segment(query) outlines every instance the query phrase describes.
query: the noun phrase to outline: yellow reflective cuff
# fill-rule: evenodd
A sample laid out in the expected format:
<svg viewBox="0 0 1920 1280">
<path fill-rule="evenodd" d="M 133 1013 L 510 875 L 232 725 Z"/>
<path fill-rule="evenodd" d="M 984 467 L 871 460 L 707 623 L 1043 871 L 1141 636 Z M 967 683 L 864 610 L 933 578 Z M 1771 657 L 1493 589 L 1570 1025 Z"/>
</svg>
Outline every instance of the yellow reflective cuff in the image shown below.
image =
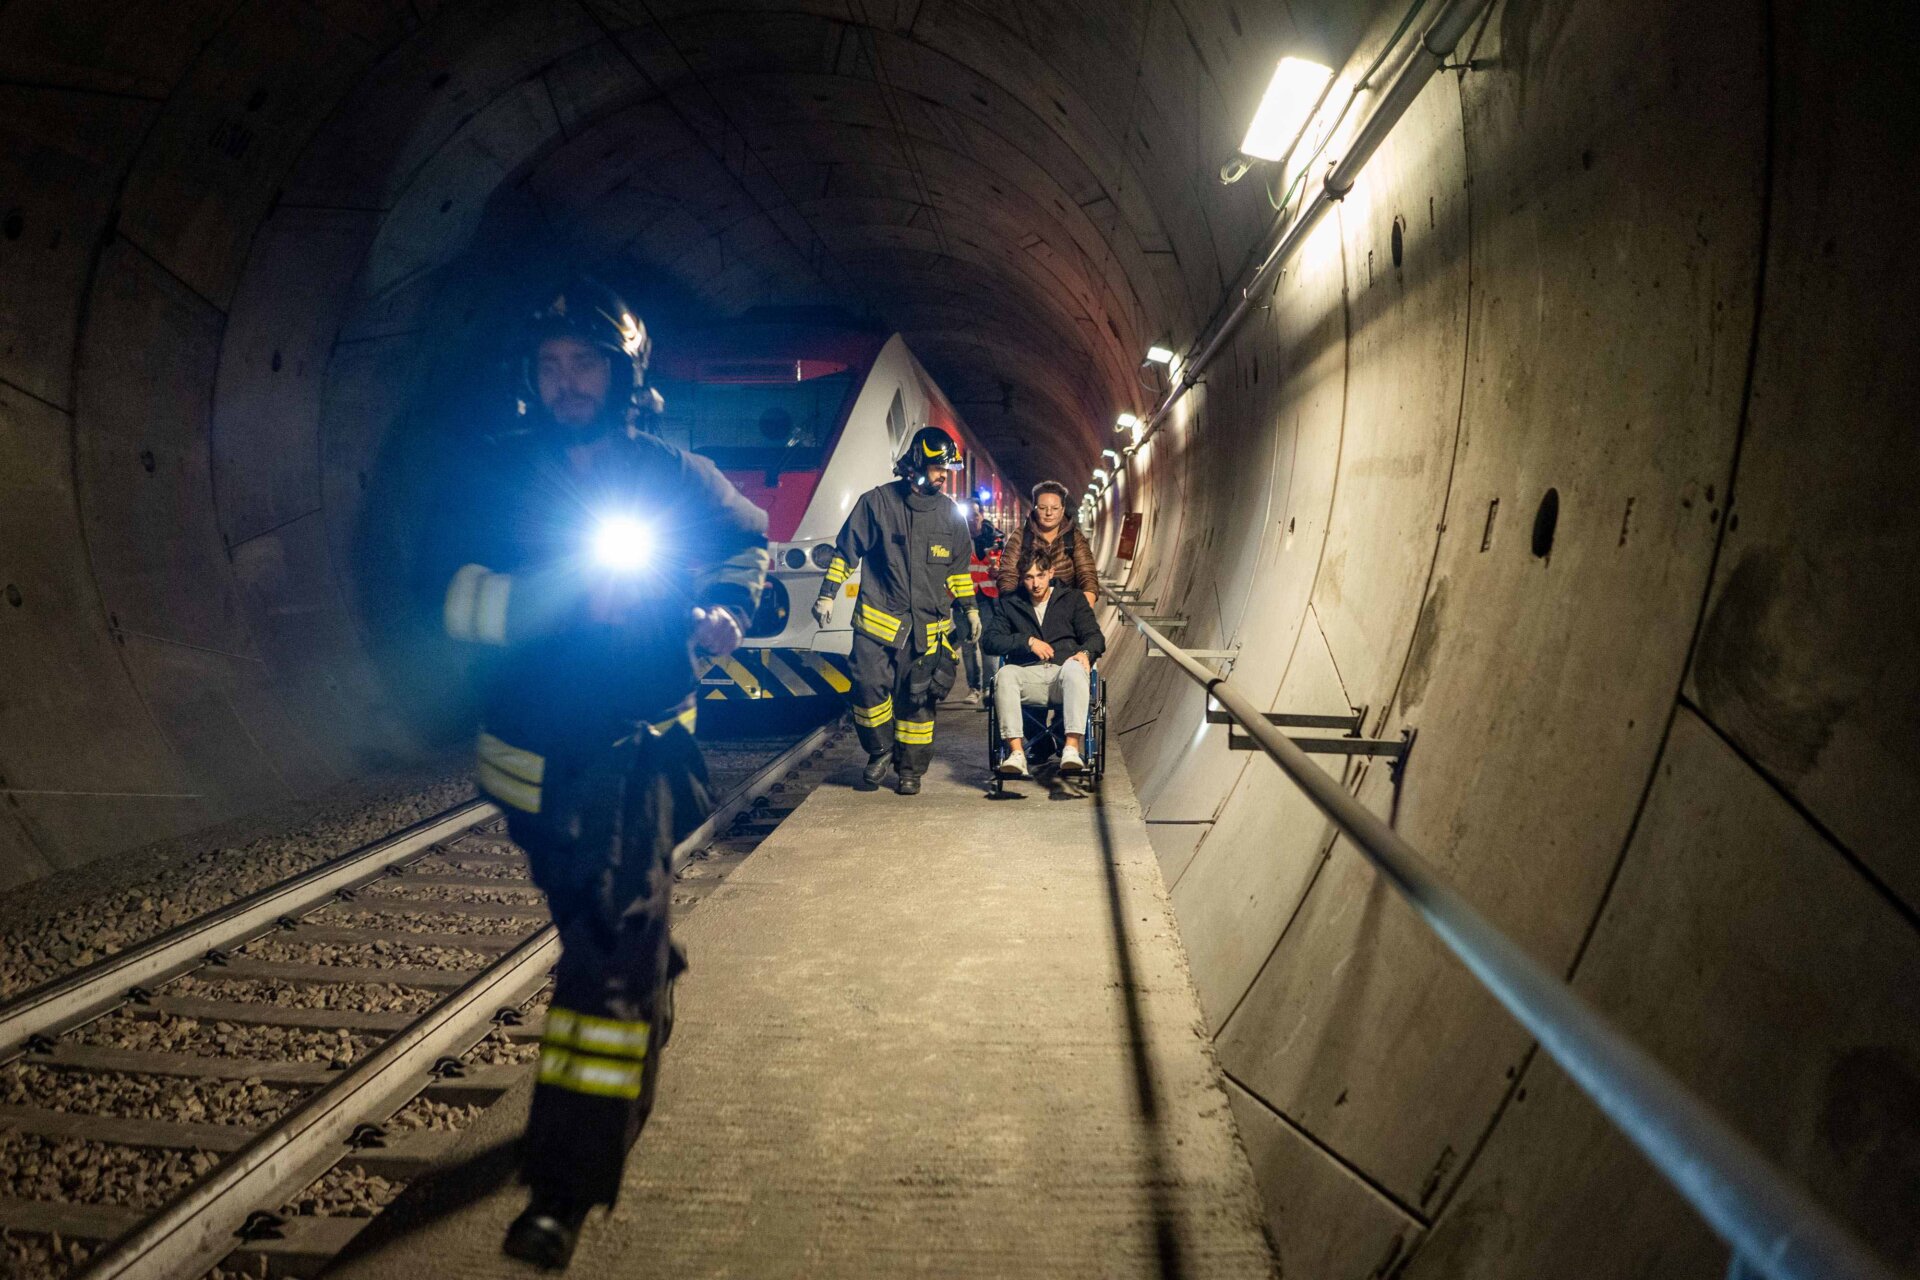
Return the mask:
<svg viewBox="0 0 1920 1280">
<path fill-rule="evenodd" d="M 851 572 L 848 562 L 842 557 L 836 554 L 826 571 L 826 581 L 836 586 L 845 581 Z"/>
<path fill-rule="evenodd" d="M 643 1060 L 646 1056 L 651 1024 L 644 1020 L 621 1020 L 586 1014 L 558 1007 L 550 1007 L 543 1039 L 543 1046 L 578 1050 L 586 1054 L 604 1057 Z"/>
<path fill-rule="evenodd" d="M 918 745 L 929 744 L 933 741 L 934 721 L 923 721 L 917 722 L 901 720 L 895 720 L 895 737 L 898 742 L 909 745 Z"/>
<path fill-rule="evenodd" d="M 483 729 L 477 736 L 476 753 L 481 760 L 508 774 L 525 782 L 538 785 L 544 782 L 544 758 L 534 752 L 513 746 Z"/>
<path fill-rule="evenodd" d="M 443 605 L 443 624 L 448 635 L 457 640 L 502 645 L 506 644 L 506 619 L 512 580 L 510 575 L 494 573 L 483 565 L 469 564 L 461 567 L 450 581 Z"/>
<path fill-rule="evenodd" d="M 862 602 L 857 609 L 856 620 L 862 629 L 875 638 L 890 644 L 897 638 L 903 621 Z"/>
<path fill-rule="evenodd" d="M 572 1051 L 559 1045 L 547 1044 L 541 1050 L 537 1079 L 539 1084 L 586 1095 L 630 1100 L 639 1097 L 644 1081 L 643 1063 L 617 1060 Z"/>
<path fill-rule="evenodd" d="M 852 712 L 856 725 L 869 728 L 877 728 L 893 718 L 893 708 L 891 698 L 889 697 L 880 704 L 870 707 L 853 706 Z"/>
<path fill-rule="evenodd" d="M 483 759 L 477 766 L 477 781 L 482 791 L 501 803 L 528 813 L 539 813 L 541 805 L 541 788 L 508 774 Z"/>
</svg>

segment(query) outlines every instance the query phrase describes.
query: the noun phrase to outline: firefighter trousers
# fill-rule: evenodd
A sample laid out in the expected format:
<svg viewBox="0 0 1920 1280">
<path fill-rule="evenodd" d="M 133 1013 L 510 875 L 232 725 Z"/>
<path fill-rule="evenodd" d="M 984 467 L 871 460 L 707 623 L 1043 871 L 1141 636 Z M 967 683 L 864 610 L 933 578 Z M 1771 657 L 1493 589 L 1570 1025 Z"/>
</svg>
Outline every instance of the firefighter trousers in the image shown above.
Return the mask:
<svg viewBox="0 0 1920 1280">
<path fill-rule="evenodd" d="M 536 1194 L 590 1205 L 615 1202 L 626 1158 L 652 1108 L 661 1053 L 672 1027 L 671 983 L 685 963 L 670 939 L 671 853 L 710 811 L 707 775 L 698 745 L 684 723 L 669 722 L 664 731 L 641 729 L 634 739 L 581 760 L 547 758 L 540 813 L 508 812 L 509 832 L 528 854 L 535 881 L 545 893 L 562 943 L 522 1155 L 522 1176 Z"/>
<path fill-rule="evenodd" d="M 936 705 L 952 687 L 957 655 L 944 636 L 937 637 L 930 653 L 914 655 L 911 643 L 896 649 L 857 631 L 852 640 L 850 701 L 858 738 L 871 759 L 891 752 L 895 771 L 904 778 L 924 775 L 932 757 Z"/>
</svg>

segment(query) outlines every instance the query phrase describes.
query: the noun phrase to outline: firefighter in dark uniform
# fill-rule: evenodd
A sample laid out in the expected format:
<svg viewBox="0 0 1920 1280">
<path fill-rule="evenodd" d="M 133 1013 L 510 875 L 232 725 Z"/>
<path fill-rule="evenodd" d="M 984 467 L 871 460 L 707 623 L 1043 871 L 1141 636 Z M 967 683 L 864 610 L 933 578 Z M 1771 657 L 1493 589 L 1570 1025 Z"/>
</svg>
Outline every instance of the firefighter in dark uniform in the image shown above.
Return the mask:
<svg viewBox="0 0 1920 1280">
<path fill-rule="evenodd" d="M 462 486 L 439 563 L 460 565 L 444 583 L 445 629 L 457 639 L 495 647 L 478 746 L 479 787 L 501 805 L 550 907 L 562 944 L 522 1158 L 531 1201 L 505 1237 L 506 1253 L 552 1269 L 566 1266 L 589 1207 L 614 1203 L 627 1153 L 647 1118 L 671 1021 L 671 981 L 685 964 L 669 937 L 671 854 L 710 810 L 704 761 L 693 735 L 696 650 L 723 655 L 736 647 L 757 606 L 768 563 L 765 517 L 710 464 L 639 429 L 660 400 L 643 382 L 650 348 L 641 323 L 615 294 L 590 281 L 574 281 L 533 316 L 522 349 L 522 429 L 493 438 L 474 478 Z"/>
<path fill-rule="evenodd" d="M 943 492 L 948 473 L 962 466 L 958 444 L 942 429 L 927 426 L 915 434 L 894 468 L 901 478 L 868 491 L 855 503 L 835 542 L 835 552 L 812 610 L 821 627 L 831 626 L 835 600 L 856 565 L 865 570 L 853 617 L 850 698 L 857 734 L 869 757 L 863 776 L 868 785 L 878 786 L 891 762 L 901 795 L 915 795 L 931 759 L 936 705 L 953 686 L 959 653 L 952 642 L 952 602 L 966 601 L 972 633 L 981 630 L 968 566 L 971 535 L 959 508 Z"/>
</svg>

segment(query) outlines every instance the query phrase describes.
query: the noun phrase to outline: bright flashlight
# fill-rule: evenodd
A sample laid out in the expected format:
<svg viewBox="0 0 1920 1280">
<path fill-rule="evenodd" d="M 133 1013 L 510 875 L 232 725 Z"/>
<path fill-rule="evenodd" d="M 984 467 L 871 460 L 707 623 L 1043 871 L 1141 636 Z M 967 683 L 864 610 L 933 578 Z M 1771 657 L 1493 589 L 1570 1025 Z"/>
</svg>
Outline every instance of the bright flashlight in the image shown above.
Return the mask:
<svg viewBox="0 0 1920 1280">
<path fill-rule="evenodd" d="M 596 561 L 604 567 L 619 572 L 632 572 L 651 562 L 655 545 L 652 530 L 640 521 L 627 516 L 614 516 L 601 519 L 594 536 L 593 551 Z"/>
</svg>

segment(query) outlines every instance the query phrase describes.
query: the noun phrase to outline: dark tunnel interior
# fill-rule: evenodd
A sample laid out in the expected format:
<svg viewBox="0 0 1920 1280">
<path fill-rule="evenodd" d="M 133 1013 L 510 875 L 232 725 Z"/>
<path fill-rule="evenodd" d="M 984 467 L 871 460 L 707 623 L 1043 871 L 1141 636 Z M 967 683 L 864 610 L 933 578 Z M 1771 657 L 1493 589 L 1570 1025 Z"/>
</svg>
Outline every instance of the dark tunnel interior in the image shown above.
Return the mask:
<svg viewBox="0 0 1920 1280">
<path fill-rule="evenodd" d="M 1920 678 L 1917 667 L 1920 268 L 1906 244 L 1920 207 L 1910 168 L 1912 5 L 1496 1 L 1185 394 L 1144 436 L 1113 424 L 1154 413 L 1170 385 L 1149 346 L 1191 357 L 1442 4 L 1433 0 L 885 0 L 3 0 L 0 31 L 0 887 L 14 889 L 429 757 L 464 732 L 464 681 L 407 578 L 427 494 L 457 481 L 468 442 L 509 411 L 508 322 L 557 277 L 584 269 L 623 291 L 666 351 L 687 332 L 760 308 L 815 309 L 899 334 L 1015 483 L 1058 478 L 1076 495 L 1110 446 L 1127 452 L 1091 514 L 1103 572 L 1187 620 L 1179 643 L 1233 652 L 1232 681 L 1273 711 L 1365 708 L 1368 733 L 1420 732 L 1404 784 L 1359 765 L 1344 780 L 1527 949 L 1614 1017 L 1896 1265 L 1920 1267 Z M 1206 720 L 1206 696 L 1117 625 L 1108 669 L 1115 737 L 1134 783 L 1284 1274 L 1319 1277 L 1720 1275 L 1726 1250 L 1308 804 Z M 1330 134 L 1316 158 L 1219 181 L 1283 53 L 1332 67 Z"/>
</svg>

